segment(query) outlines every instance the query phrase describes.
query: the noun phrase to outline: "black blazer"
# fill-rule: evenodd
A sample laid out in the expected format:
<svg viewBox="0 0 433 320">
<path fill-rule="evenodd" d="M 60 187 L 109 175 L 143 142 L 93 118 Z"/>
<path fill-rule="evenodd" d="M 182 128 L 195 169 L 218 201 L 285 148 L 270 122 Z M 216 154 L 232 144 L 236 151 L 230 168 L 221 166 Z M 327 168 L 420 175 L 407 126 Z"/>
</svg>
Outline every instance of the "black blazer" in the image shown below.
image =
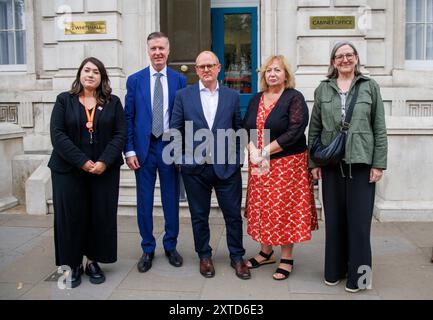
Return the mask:
<svg viewBox="0 0 433 320">
<path fill-rule="evenodd" d="M 302 94 L 298 91 L 294 89 L 285 89 L 273 109 L 269 114 L 265 122 L 265 129 L 270 129 L 270 142 L 276 140 L 284 151 L 271 155 L 270 159 L 275 159 L 297 154 L 302 153 L 307 150 L 305 131 L 308 124 L 309 114 L 308 107 Z M 263 92 L 258 92 L 251 100 L 248 107 L 247 112 L 243 121 L 243 126 L 248 132 L 250 139 L 250 130 L 257 129 L 257 118 L 259 105 Z M 256 144 L 257 141 L 252 141 Z"/>
<path fill-rule="evenodd" d="M 68 92 L 64 92 L 58 95 L 51 115 L 50 128 L 51 141 L 53 146 L 52 154 L 47 167 L 56 172 L 68 172 L 75 168 L 81 168 L 89 159 L 87 155 L 83 153 L 80 148 L 81 142 L 81 130 L 87 130 L 80 121 L 80 108 L 84 108 L 80 105 L 78 95 L 73 95 Z M 107 169 L 120 167 L 123 163 L 122 151 L 126 141 L 126 122 L 123 108 L 119 98 L 112 94 L 111 101 L 107 103 L 101 108 L 97 106 L 94 122 L 95 131 L 94 134 L 94 139 L 97 161 L 102 161 L 107 165 Z"/>
</svg>

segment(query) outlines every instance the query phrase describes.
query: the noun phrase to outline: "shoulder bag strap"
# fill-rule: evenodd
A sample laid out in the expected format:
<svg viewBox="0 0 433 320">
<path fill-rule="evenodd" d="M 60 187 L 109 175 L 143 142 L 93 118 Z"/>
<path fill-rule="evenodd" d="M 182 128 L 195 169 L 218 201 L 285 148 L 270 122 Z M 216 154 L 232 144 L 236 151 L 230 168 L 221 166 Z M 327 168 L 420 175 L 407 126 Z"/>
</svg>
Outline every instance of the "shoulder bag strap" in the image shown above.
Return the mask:
<svg viewBox="0 0 433 320">
<path fill-rule="evenodd" d="M 349 129 L 355 105 L 357 101 L 359 90 L 360 84 L 358 83 L 356 84 L 355 85 L 355 90 L 351 100 L 349 108 L 347 112 L 344 120 L 342 124 L 342 129 L 343 131 L 347 131 Z"/>
</svg>

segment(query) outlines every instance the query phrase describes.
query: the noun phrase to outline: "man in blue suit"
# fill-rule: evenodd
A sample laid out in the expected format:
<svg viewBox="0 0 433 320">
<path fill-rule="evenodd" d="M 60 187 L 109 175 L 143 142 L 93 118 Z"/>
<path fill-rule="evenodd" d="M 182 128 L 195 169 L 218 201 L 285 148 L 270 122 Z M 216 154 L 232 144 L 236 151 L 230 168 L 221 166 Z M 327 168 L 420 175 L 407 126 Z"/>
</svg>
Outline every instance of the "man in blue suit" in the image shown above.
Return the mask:
<svg viewBox="0 0 433 320">
<path fill-rule="evenodd" d="M 156 175 L 158 170 L 165 223 L 165 232 L 163 240 L 163 245 L 170 264 L 179 268 L 183 262 L 182 258 L 176 249 L 179 226 L 179 188 L 178 173 L 174 165 L 167 165 L 162 158 L 162 151 L 167 143 L 162 140 L 163 133 L 168 131 L 171 114 L 176 91 L 186 86 L 186 78 L 182 75 L 167 67 L 167 61 L 169 53 L 169 41 L 166 35 L 160 32 L 154 32 L 147 37 L 147 51 L 151 62 L 150 66 L 128 77 L 127 84 L 127 93 L 125 101 L 125 111 L 127 123 L 127 142 L 125 148 L 126 161 L 129 168 L 135 171 L 137 186 L 137 216 L 140 233 L 142 240 L 141 245 L 143 254 L 137 265 L 139 272 L 146 272 L 151 268 L 156 244 L 153 234 L 153 203 Z"/>
<path fill-rule="evenodd" d="M 193 230 L 195 249 L 200 259 L 200 272 L 204 277 L 209 278 L 215 276 L 215 269 L 212 260 L 212 249 L 209 244 L 210 235 L 209 226 L 209 218 L 212 188 L 215 188 L 216 195 L 225 220 L 227 235 L 227 242 L 232 266 L 237 276 L 242 279 L 247 279 L 251 277 L 250 272 L 243 259 L 245 252 L 242 242 L 242 222 L 241 211 L 242 185 L 240 167 L 240 146 L 236 143 L 234 148 L 228 149 L 226 136 L 219 135 L 216 131 L 237 130 L 241 129 L 241 121 L 239 105 L 239 95 L 236 91 L 223 86 L 219 86 L 217 79 L 221 68 L 217 57 L 213 52 L 204 51 L 196 58 L 196 71 L 201 81 L 180 91 L 176 95 L 171 122 L 171 128 L 179 131 L 183 137 L 202 134 L 213 140 L 213 146 L 206 138 L 201 141 L 195 141 L 189 146 L 187 140 L 182 157 L 181 170 L 189 205 Z M 192 132 L 184 132 L 192 128 Z"/>
</svg>

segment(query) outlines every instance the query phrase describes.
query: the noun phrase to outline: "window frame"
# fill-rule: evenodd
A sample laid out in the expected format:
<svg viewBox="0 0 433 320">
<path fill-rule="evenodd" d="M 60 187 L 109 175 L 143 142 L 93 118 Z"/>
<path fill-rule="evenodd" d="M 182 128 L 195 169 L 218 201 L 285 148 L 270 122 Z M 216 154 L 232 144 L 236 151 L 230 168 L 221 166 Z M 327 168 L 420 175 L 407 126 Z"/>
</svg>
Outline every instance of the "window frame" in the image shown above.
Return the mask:
<svg viewBox="0 0 433 320">
<path fill-rule="evenodd" d="M 406 52 L 407 48 L 407 44 L 405 40 L 404 51 L 405 69 L 412 70 L 433 70 L 433 59 L 427 59 L 427 27 L 430 23 L 427 20 L 427 13 L 428 15 L 427 9 L 428 7 L 426 2 L 430 0 L 424 0 L 425 11 L 425 15 L 422 22 L 415 21 L 413 22 L 407 22 L 407 17 L 405 14 L 404 21 L 404 29 L 406 34 L 408 29 L 407 27 L 409 24 L 414 25 L 422 24 L 424 28 L 424 36 L 423 43 L 424 49 L 423 56 L 426 58 L 422 60 L 412 59 L 407 59 Z M 407 1 L 404 1 L 404 7 L 406 13 L 407 11 Z"/>
<path fill-rule="evenodd" d="M 6 29 L 2 31 L 14 31 L 12 32 L 20 31 L 24 31 L 25 46 L 23 54 L 24 54 L 26 63 L 24 64 L 0 64 L 0 72 L 24 72 L 28 71 L 29 55 L 29 38 L 27 26 L 29 25 L 29 21 L 28 10 L 29 2 L 28 0 L 24 0 L 24 23 L 23 21 L 24 29 L 15 29 L 15 17 L 16 19 L 15 11 L 15 7 L 14 0 L 12 0 L 12 7 L 13 29 Z M 16 55 L 16 41 L 14 41 L 14 51 Z"/>
</svg>

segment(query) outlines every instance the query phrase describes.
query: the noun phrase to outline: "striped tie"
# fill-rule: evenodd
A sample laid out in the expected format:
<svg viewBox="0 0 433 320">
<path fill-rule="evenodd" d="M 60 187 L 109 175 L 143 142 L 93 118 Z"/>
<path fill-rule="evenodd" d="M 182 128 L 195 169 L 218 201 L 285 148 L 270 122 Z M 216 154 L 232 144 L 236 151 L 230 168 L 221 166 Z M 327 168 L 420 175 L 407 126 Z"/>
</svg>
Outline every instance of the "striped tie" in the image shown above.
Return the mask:
<svg viewBox="0 0 433 320">
<path fill-rule="evenodd" d="M 158 139 L 163 133 L 163 91 L 161 81 L 160 79 L 162 75 L 161 73 L 157 73 L 156 76 L 154 91 L 153 105 L 152 114 L 152 134 Z"/>
</svg>

